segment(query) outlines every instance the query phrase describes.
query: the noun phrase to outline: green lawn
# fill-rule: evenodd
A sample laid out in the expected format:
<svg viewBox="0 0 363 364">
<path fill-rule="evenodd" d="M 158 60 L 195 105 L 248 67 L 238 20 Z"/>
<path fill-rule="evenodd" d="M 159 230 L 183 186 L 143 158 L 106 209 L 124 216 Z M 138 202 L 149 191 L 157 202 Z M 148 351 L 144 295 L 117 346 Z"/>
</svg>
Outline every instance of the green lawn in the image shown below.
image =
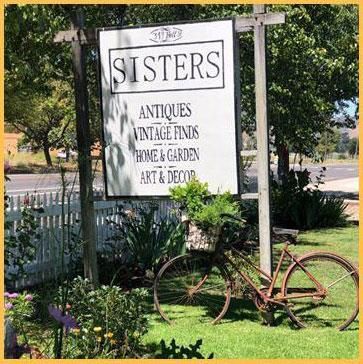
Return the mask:
<svg viewBox="0 0 363 364">
<path fill-rule="evenodd" d="M 153 347 L 163 339 L 168 343 L 174 338 L 177 344 L 187 345 L 193 344 L 199 339 L 204 339 L 201 351 L 205 356 L 213 352 L 215 358 L 358 358 L 358 322 L 354 322 L 346 331 L 340 332 L 335 329 L 329 328 L 297 329 L 282 311 L 278 311 L 275 315 L 276 326 L 270 327 L 261 325 L 261 318 L 253 303 L 247 300 L 233 299 L 229 310 L 219 325 L 213 325 L 197 320 L 198 315 L 203 313 L 200 308 L 194 308 L 195 317 L 189 317 L 171 326 L 161 320 L 157 313 L 150 314 L 150 329 L 144 340 L 146 345 Z M 298 245 L 291 247 L 291 251 L 298 255 L 314 250 L 334 251 L 346 257 L 358 265 L 358 228 L 353 226 L 346 228 L 321 230 L 299 234 Z M 274 257 L 278 259 L 279 251 L 282 245 L 276 245 Z"/>
</svg>

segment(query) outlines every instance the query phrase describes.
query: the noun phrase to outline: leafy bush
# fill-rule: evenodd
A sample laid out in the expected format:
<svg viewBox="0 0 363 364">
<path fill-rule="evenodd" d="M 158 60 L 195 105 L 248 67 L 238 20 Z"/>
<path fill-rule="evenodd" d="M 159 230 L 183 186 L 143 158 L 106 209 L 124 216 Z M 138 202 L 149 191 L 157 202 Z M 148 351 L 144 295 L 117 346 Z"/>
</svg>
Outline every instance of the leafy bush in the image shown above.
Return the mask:
<svg viewBox="0 0 363 364">
<path fill-rule="evenodd" d="M 142 351 L 141 339 L 148 329 L 148 325 L 144 303 L 148 294 L 146 290 L 142 289 L 136 289 L 129 292 L 123 292 L 119 287 L 113 286 L 101 286 L 100 288 L 94 289 L 88 280 L 78 277 L 72 283 L 68 298 L 70 307 L 70 312 L 77 322 L 79 327 L 71 330 L 64 349 L 63 357 L 70 358 L 114 358 L 137 357 Z"/>
<path fill-rule="evenodd" d="M 10 320 L 15 333 L 21 334 L 22 345 L 18 345 L 17 343 L 8 343 L 12 348 L 12 349 L 17 351 L 17 353 L 14 352 L 9 354 L 13 357 L 19 357 L 23 354 L 29 351 L 30 346 L 29 345 L 28 335 L 30 330 L 30 320 L 34 314 L 34 301 L 33 303 L 34 296 L 26 292 L 20 293 L 15 293 L 5 292 L 5 317 Z M 15 341 L 17 338 L 15 335 Z"/>
<path fill-rule="evenodd" d="M 208 183 L 202 183 L 196 178 L 192 178 L 189 182 L 182 186 L 183 185 L 176 186 L 170 189 L 171 195 L 171 199 L 176 202 L 179 203 L 182 210 L 186 210 L 190 219 L 194 220 L 196 214 L 205 208 L 206 201 L 211 198 L 211 194 L 208 190 Z"/>
<path fill-rule="evenodd" d="M 230 193 L 226 192 L 226 193 L 216 196 L 210 203 L 206 205 L 199 211 L 195 213 L 192 219 L 199 225 L 203 227 L 214 226 L 221 226 L 225 222 L 226 218 L 220 215 L 225 214 L 229 214 L 233 216 L 237 216 L 238 212 L 238 203 L 234 201 Z"/>
<path fill-rule="evenodd" d="M 118 214 L 120 218 L 119 222 L 111 220 L 108 222 L 114 226 L 115 233 L 110 240 L 115 243 L 112 249 L 119 249 L 118 255 L 122 255 L 129 256 L 131 262 L 137 265 L 143 272 L 150 270 L 155 273 L 162 262 L 168 258 L 181 254 L 184 250 L 184 228 L 182 224 L 179 224 L 164 217 L 158 221 L 156 217 L 157 206 L 151 204 L 145 207 L 141 207 L 130 210 L 126 210 L 123 206 L 119 206 Z"/>
<path fill-rule="evenodd" d="M 227 219 L 223 214 L 228 214 L 237 217 L 240 212 L 238 202 L 234 201 L 231 194 L 228 192 L 213 197 L 208 190 L 208 183 L 201 183 L 198 179 L 194 178 L 183 186 L 177 186 L 170 189 L 172 200 L 180 204 L 180 208 L 186 212 L 188 219 L 203 229 L 207 229 L 210 227 L 222 226 Z"/>
<path fill-rule="evenodd" d="M 307 187 L 311 183 L 310 174 L 307 169 L 300 171 L 290 170 L 288 176 L 283 180 L 281 184 L 275 181 L 272 182 L 272 207 L 274 224 L 288 228 L 294 228 L 304 230 L 323 227 L 333 227 L 346 225 L 346 215 L 344 212 L 346 206 L 342 198 L 328 196 L 323 192 L 319 190 L 319 186 L 322 182 L 324 169 L 324 167 L 320 175 L 313 187 Z"/>
</svg>

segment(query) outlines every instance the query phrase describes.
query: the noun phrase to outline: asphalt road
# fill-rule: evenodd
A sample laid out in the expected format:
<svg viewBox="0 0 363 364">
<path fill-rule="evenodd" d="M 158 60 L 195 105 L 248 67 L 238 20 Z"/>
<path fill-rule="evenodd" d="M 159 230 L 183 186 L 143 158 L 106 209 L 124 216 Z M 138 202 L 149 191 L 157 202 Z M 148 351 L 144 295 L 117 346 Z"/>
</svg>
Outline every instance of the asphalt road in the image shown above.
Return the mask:
<svg viewBox="0 0 363 364">
<path fill-rule="evenodd" d="M 49 174 L 18 174 L 10 175 L 10 181 L 6 183 L 6 191 L 8 195 L 20 195 L 28 193 L 40 193 L 57 192 L 61 191 L 61 179 L 60 174 L 54 173 Z M 73 185 L 73 190 L 75 191 L 79 190 L 78 174 L 72 173 L 67 173 L 66 176 L 69 187 L 70 189 Z M 103 189 L 103 178 L 100 174 L 95 176 L 94 185 L 95 189 Z"/>
<path fill-rule="evenodd" d="M 21 194 L 40 192 L 56 192 L 61 190 L 61 180 L 59 174 L 19 174 L 17 175 L 10 175 L 11 181 L 6 183 L 6 190 L 9 195 L 23 195 Z M 332 181 L 358 177 L 358 164 L 342 164 L 333 165 L 327 166 L 324 181 Z M 72 185 L 74 182 L 74 190 L 79 190 L 78 180 L 78 176 L 73 173 L 67 173 L 67 177 L 68 183 Z M 314 182 L 315 176 L 319 175 L 319 171 L 321 170 L 321 166 L 313 165 L 307 165 L 305 166 L 311 173 L 311 177 Z M 103 178 L 101 174 L 97 174 L 94 181 L 94 189 L 103 189 Z M 257 172 L 256 166 L 252 165 L 247 175 L 253 180 L 256 178 Z M 276 165 L 271 166 L 272 171 L 276 174 Z"/>
<path fill-rule="evenodd" d="M 358 177 L 358 164 L 338 164 L 334 165 L 330 165 L 326 166 L 326 170 L 324 173 L 324 181 L 328 182 L 329 181 Z M 320 175 L 320 171 L 322 170 L 323 165 L 316 165 L 311 164 L 302 166 L 302 170 L 306 168 L 311 172 L 310 177 L 314 181 L 316 177 Z M 257 176 L 257 166 L 252 165 L 247 174 L 252 177 Z M 277 165 L 271 165 L 271 170 L 277 175 Z M 295 166 L 295 170 L 299 170 L 300 166 Z M 293 165 L 290 165 L 290 168 L 293 168 Z"/>
</svg>

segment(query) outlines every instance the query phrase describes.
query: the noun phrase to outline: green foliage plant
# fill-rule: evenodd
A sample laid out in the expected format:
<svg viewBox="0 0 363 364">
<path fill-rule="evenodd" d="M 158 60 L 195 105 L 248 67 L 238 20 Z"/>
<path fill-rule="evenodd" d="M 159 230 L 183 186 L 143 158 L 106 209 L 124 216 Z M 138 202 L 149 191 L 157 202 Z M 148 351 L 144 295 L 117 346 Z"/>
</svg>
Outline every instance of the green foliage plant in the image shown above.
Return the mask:
<svg viewBox="0 0 363 364">
<path fill-rule="evenodd" d="M 234 201 L 232 195 L 228 192 L 214 196 L 208 191 L 208 184 L 200 182 L 197 178 L 193 177 L 189 182 L 184 185 L 177 186 L 170 189 L 171 199 L 179 204 L 182 211 L 185 212 L 189 220 L 201 228 L 206 230 L 211 227 L 221 227 L 228 218 L 222 214 L 228 214 L 237 217 L 240 212 L 238 202 Z"/>
<path fill-rule="evenodd" d="M 171 195 L 171 199 L 176 202 L 179 203 L 182 210 L 186 210 L 188 216 L 191 220 L 195 220 L 195 216 L 201 212 L 205 208 L 207 200 L 211 198 L 211 194 L 208 190 L 208 184 L 200 182 L 197 178 L 192 178 L 189 182 L 184 185 L 179 185 L 174 187 L 170 189 Z"/>
<path fill-rule="evenodd" d="M 71 283 L 68 299 L 71 314 L 77 321 L 79 328 L 72 329 L 66 339 L 63 354 L 63 358 L 117 358 L 138 357 L 143 351 L 141 341 L 142 337 L 148 330 L 145 301 L 148 294 L 145 289 L 136 289 L 126 292 L 116 286 L 108 286 L 104 285 L 98 288 L 94 288 L 89 280 L 78 277 Z"/>
<path fill-rule="evenodd" d="M 149 271 L 156 273 L 159 266 L 164 260 L 183 253 L 184 245 L 184 229 L 183 225 L 165 217 L 157 219 L 157 213 L 158 207 L 154 204 L 150 204 L 129 209 L 119 204 L 118 212 L 119 220 L 117 221 L 109 219 L 109 223 L 113 225 L 115 233 L 110 240 L 113 242 L 113 250 L 119 246 L 119 255 L 129 256 L 130 263 L 137 265 L 143 272 Z"/>
<path fill-rule="evenodd" d="M 344 212 L 346 205 L 342 198 L 327 195 L 319 189 L 319 185 L 323 183 L 325 167 L 324 166 L 319 177 L 317 176 L 316 183 L 311 186 L 312 182 L 310 176 L 310 172 L 306 169 L 302 171 L 298 171 L 290 170 L 288 175 L 280 184 L 276 181 L 272 181 L 272 207 L 274 224 L 288 228 L 294 228 L 302 230 L 307 230 L 317 228 L 344 226 L 347 224 L 346 215 Z"/>
<path fill-rule="evenodd" d="M 16 332 L 20 334 L 24 345 L 29 348 L 29 341 L 28 334 L 30 331 L 29 325 L 30 321 L 33 317 L 34 313 L 34 296 L 26 292 L 20 293 L 15 293 L 5 292 L 5 316 L 9 318 Z"/>
</svg>

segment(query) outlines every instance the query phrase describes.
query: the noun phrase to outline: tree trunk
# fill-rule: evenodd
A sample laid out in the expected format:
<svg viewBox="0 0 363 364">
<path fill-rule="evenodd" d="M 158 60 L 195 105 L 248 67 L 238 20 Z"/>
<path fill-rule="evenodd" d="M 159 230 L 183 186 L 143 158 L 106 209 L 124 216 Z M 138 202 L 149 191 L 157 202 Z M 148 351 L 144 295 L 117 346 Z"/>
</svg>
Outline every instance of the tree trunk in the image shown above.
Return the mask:
<svg viewBox="0 0 363 364">
<path fill-rule="evenodd" d="M 65 150 L 65 161 L 68 162 L 69 162 L 70 152 L 70 148 L 66 147 Z"/>
<path fill-rule="evenodd" d="M 43 148 L 44 154 L 46 161 L 48 167 L 52 167 L 52 162 L 49 150 L 49 148 L 48 144 L 44 144 L 44 147 Z"/>
<path fill-rule="evenodd" d="M 278 179 L 282 181 L 284 177 L 288 175 L 289 169 L 289 153 L 288 146 L 285 144 L 278 144 L 276 147 L 278 158 Z"/>
</svg>

